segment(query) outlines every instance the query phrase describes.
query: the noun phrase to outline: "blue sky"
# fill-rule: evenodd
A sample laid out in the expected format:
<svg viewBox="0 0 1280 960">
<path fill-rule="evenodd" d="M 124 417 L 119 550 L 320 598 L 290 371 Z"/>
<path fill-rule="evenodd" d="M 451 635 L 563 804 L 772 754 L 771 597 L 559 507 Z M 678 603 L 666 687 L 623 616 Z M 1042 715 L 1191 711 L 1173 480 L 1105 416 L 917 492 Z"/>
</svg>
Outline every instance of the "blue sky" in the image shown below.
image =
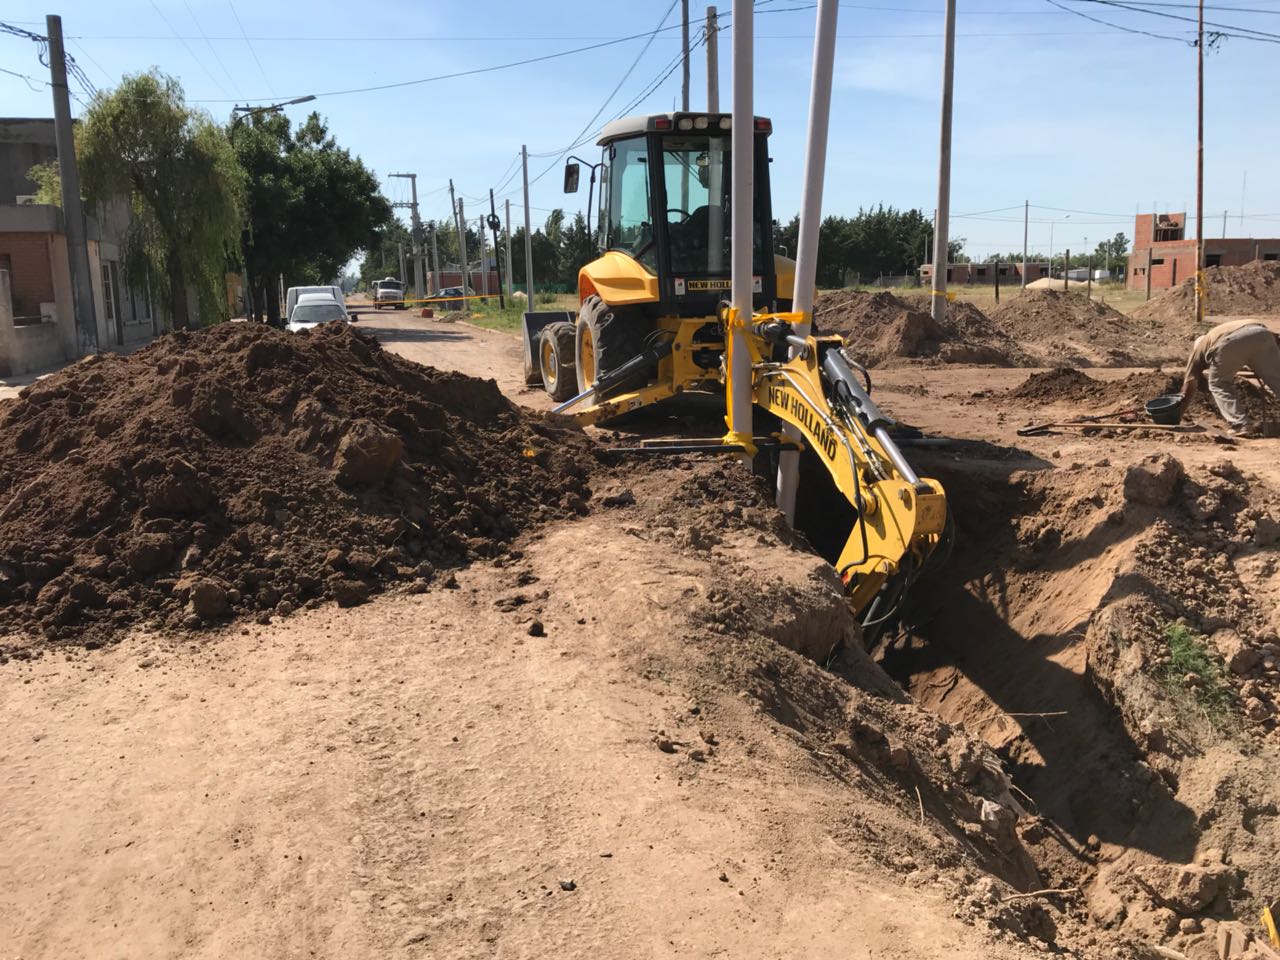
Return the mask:
<svg viewBox="0 0 1280 960">
<path fill-rule="evenodd" d="M 542 62 L 382 91 L 336 93 L 505 64 L 678 25 L 679 5 L 663 20 L 672 0 L 517 2 L 513 0 L 286 4 L 269 0 L 117 0 L 113 4 L 67 0 L 60 5 L 69 50 L 99 88 L 153 65 L 183 81 L 188 98 L 224 119 L 234 104 L 321 94 L 315 103 L 289 109 L 295 120 L 316 108 L 341 143 L 361 155 L 378 174 L 416 171 L 424 219 L 447 217 L 450 176 L 473 214 L 492 186 L 511 196 L 518 223 L 519 176 L 504 185 L 523 141 L 537 157 L 531 166 L 533 214 L 537 223 L 556 205 L 581 210 L 587 196 L 560 194 L 559 151 L 593 127 L 652 89 L 630 113 L 655 112 L 678 106 L 680 71 L 660 79 L 679 54 L 679 28 Z M 1195 50 L 1186 44 L 1122 32 L 1058 9 L 1046 0 L 961 0 L 956 58 L 952 228 L 974 256 L 1022 248 L 1022 200 L 1032 202 L 1031 249 L 1047 250 L 1052 225 L 1055 253 L 1132 229 L 1133 213 L 1194 208 Z M 876 203 L 934 209 L 943 4 L 929 0 L 861 0 L 841 4 L 825 210 L 847 214 Z M 1223 210 L 1230 210 L 1229 235 L 1280 235 L 1280 186 L 1274 173 L 1280 141 L 1275 93 L 1277 45 L 1227 37 L 1206 60 L 1206 235 L 1221 236 Z M 756 16 L 756 112 L 772 117 L 774 215 L 785 219 L 799 207 L 814 15 L 806 0 L 763 0 Z M 1209 0 L 1208 19 L 1280 34 L 1280 0 Z M 0 116 L 50 116 L 47 86 L 0 72 Z M 1062 0 L 1065 6 L 1122 25 L 1185 37 L 1195 26 L 1080 0 Z M 31 41 L 0 34 L 0 66 L 31 77 L 46 78 Z M 8 0 L 0 20 L 42 33 L 48 2 Z M 691 73 L 692 106 L 706 105 L 705 53 L 697 49 Z M 720 35 L 722 108 L 729 109 L 731 25 Z M 1164 13 L 1195 16 L 1187 0 L 1162 0 Z M 407 181 L 383 180 L 392 200 L 407 200 Z M 692 15 L 701 18 L 706 3 L 692 0 Z M 588 158 L 596 152 L 590 143 L 574 151 Z"/>
</svg>

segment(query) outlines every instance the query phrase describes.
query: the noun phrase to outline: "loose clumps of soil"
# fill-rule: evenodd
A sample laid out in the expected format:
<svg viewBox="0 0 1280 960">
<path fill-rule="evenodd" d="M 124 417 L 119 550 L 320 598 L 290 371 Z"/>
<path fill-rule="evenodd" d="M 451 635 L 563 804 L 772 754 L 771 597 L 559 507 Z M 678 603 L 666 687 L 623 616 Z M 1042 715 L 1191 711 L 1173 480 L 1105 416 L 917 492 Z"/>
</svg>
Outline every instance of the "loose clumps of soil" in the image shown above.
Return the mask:
<svg viewBox="0 0 1280 960">
<path fill-rule="evenodd" d="M 405 581 L 424 589 L 437 572 L 475 558 L 499 555 L 518 532 L 540 521 L 584 510 L 592 445 L 575 426 L 517 408 L 492 383 L 420 366 L 383 351 L 375 340 L 345 325 L 326 325 L 304 334 L 286 334 L 255 324 L 223 324 L 199 333 L 175 333 L 128 357 L 97 355 L 36 383 L 0 409 L 0 455 L 7 467 L 0 479 L 0 631 L 21 647 L 37 632 L 45 641 L 81 638 L 92 646 L 130 626 L 145 622 L 191 626 L 236 616 L 280 614 L 330 598 L 343 605 L 361 603 L 388 582 Z"/>
<path fill-rule="evenodd" d="M 1280 261 L 1255 261 L 1242 266 L 1206 268 L 1205 273 L 1207 288 L 1206 311 L 1212 317 L 1233 315 L 1280 314 Z M 1194 332 L 1195 277 L 1188 277 L 1178 286 L 1166 291 L 1135 310 L 1132 315 L 1136 319 L 1178 325 L 1178 331 L 1189 338 Z"/>
<path fill-rule="evenodd" d="M 1099 413 L 1118 406 L 1138 407 L 1154 397 L 1179 392 L 1182 377 L 1159 370 L 1132 374 L 1120 379 L 1108 381 L 1098 380 L 1075 368 L 1058 368 L 1033 374 L 1023 382 L 1005 393 L 1009 398 L 1041 405 L 1072 403 L 1087 405 L 1090 409 L 1082 412 Z"/>
<path fill-rule="evenodd" d="M 1011 366 L 1030 365 L 1031 361 L 1015 341 L 1001 328 L 972 304 L 958 301 L 947 304 L 946 319 L 939 325 L 930 315 L 889 292 L 868 293 L 859 291 L 842 290 L 823 294 L 815 304 L 814 325 L 822 331 L 843 336 L 854 358 L 868 367 L 882 365 L 911 358 L 932 359 L 953 363 Z"/>
<path fill-rule="evenodd" d="M 1032 374 L 1022 383 L 1005 392 L 1006 397 L 1040 406 L 1071 403 L 1081 405 L 1080 414 L 1097 414 L 1122 408 L 1126 410 L 1140 408 L 1153 398 L 1179 393 L 1182 382 L 1182 375 L 1158 370 L 1135 373 L 1110 381 L 1097 380 L 1074 368 L 1058 368 Z M 1249 379 L 1236 380 L 1240 396 L 1247 414 L 1253 422 L 1264 424 L 1280 422 L 1280 403 L 1258 384 Z M 1221 417 L 1212 397 L 1207 391 L 1201 390 L 1195 396 L 1187 411 L 1189 418 L 1222 424 Z"/>
</svg>

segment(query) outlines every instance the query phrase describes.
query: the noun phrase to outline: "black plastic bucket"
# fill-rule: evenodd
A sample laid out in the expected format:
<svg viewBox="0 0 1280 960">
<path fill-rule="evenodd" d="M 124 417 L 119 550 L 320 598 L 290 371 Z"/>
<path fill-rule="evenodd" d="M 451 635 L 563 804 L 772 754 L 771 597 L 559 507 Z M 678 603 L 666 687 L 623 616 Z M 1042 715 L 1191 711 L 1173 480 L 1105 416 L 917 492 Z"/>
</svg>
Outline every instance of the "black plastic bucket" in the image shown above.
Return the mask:
<svg viewBox="0 0 1280 960">
<path fill-rule="evenodd" d="M 1180 423 L 1182 414 L 1180 395 L 1165 395 L 1153 399 L 1145 404 L 1146 411 L 1154 423 L 1164 425 L 1176 425 Z"/>
</svg>

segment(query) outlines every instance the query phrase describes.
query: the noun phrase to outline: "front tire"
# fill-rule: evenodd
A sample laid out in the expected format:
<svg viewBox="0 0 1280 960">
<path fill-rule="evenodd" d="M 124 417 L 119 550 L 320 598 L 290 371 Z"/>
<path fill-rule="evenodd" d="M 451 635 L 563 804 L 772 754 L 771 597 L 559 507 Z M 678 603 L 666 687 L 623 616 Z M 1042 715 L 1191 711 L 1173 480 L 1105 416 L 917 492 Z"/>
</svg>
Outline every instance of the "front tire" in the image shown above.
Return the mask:
<svg viewBox="0 0 1280 960">
<path fill-rule="evenodd" d="M 542 330 L 539 339 L 539 364 L 543 386 L 547 394 L 556 402 L 563 402 L 577 395 L 574 358 L 575 340 L 575 326 L 571 323 L 564 321 L 550 324 Z"/>
<path fill-rule="evenodd" d="M 583 303 L 576 321 L 575 338 L 576 375 L 579 394 L 588 389 L 600 378 L 612 372 L 639 354 L 644 348 L 644 339 L 650 328 L 639 315 L 619 309 L 612 309 L 596 295 L 591 295 Z M 639 374 L 613 386 L 607 393 L 612 393 L 642 385 L 646 378 L 644 374 Z M 596 401 L 606 398 L 598 395 Z"/>
</svg>

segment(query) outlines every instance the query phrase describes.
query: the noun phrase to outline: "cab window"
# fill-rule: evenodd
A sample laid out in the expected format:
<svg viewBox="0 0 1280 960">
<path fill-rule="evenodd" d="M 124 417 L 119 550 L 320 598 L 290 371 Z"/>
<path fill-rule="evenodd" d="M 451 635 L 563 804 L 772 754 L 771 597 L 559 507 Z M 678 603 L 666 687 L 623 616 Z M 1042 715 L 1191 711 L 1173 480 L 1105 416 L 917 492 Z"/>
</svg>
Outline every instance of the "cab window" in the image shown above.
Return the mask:
<svg viewBox="0 0 1280 960">
<path fill-rule="evenodd" d="M 644 136 L 620 141 L 612 146 L 611 174 L 609 178 L 608 231 L 608 248 L 628 253 L 652 269 L 656 269 L 656 256 L 654 244 L 650 197 L 651 197 L 646 142 Z"/>
</svg>

